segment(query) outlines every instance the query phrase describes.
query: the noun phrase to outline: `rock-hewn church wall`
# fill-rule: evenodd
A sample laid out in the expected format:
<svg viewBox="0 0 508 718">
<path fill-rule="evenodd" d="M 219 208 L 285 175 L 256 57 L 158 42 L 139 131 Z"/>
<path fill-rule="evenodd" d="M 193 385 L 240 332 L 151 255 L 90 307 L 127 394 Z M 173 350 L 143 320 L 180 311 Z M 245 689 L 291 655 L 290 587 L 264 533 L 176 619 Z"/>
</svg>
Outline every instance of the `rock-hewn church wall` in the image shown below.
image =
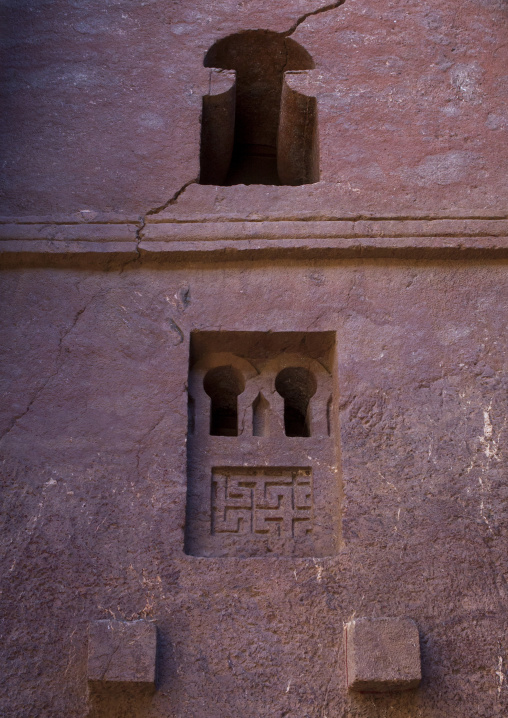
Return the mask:
<svg viewBox="0 0 508 718">
<path fill-rule="evenodd" d="M 500 718 L 508 713 L 507 281 L 508 237 L 508 5 L 506 1 L 318 0 L 189 2 L 112 0 L 39 2 L 4 2 L 3 186 L 0 209 L 3 399 L 0 409 L 0 454 L 2 475 L 1 714 L 18 718 L 161 718 L 332 718 Z"/>
</svg>

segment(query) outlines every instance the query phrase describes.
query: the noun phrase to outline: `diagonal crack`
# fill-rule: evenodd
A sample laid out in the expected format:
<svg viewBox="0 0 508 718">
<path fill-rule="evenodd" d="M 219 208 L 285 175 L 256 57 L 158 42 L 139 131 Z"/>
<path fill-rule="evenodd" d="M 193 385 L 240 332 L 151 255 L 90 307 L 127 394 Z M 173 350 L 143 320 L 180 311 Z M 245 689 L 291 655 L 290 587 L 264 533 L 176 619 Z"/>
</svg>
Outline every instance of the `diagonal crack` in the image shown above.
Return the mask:
<svg viewBox="0 0 508 718">
<path fill-rule="evenodd" d="M 199 179 L 195 178 L 185 183 L 172 195 L 168 201 L 161 205 L 148 210 L 144 215 L 140 217 L 139 224 L 136 234 L 136 245 L 135 249 L 136 255 L 135 262 L 141 259 L 140 244 L 143 238 L 143 232 L 146 226 L 148 217 L 158 214 L 177 202 L 179 198 L 191 184 L 197 183 Z M 287 38 L 308 18 L 340 7 L 347 0 L 335 0 L 335 1 L 313 11 L 306 13 L 298 18 L 292 26 L 286 31 L 279 34 L 284 38 Z M 285 66 L 287 65 L 288 53 L 286 46 L 286 53 Z"/>
<path fill-rule="evenodd" d="M 14 429 L 17 424 L 30 410 L 33 405 L 44 391 L 49 383 L 59 372 L 62 367 L 64 360 L 62 357 L 63 343 L 66 338 L 75 327 L 79 319 L 90 303 L 96 297 L 92 297 L 92 299 L 83 307 L 77 311 L 70 327 L 61 334 L 58 345 L 58 352 L 56 362 L 57 365 L 55 370 L 49 374 L 41 386 L 37 389 L 24 410 L 19 414 L 13 417 L 9 425 L 0 438 L 0 442 Z"/>
<path fill-rule="evenodd" d="M 143 238 L 143 230 L 144 230 L 149 216 L 155 215 L 165 210 L 170 206 L 175 204 L 179 198 L 189 186 L 198 182 L 198 178 L 191 179 L 185 183 L 172 195 L 168 201 L 161 205 L 148 210 L 144 215 L 140 217 L 139 224 L 136 234 L 136 244 L 135 251 L 137 255 L 136 259 L 133 261 L 138 261 L 141 257 L 139 246 Z"/>
<path fill-rule="evenodd" d="M 64 343 L 66 339 L 75 328 L 80 318 L 83 314 L 99 297 L 103 297 L 115 290 L 111 289 L 102 289 L 92 295 L 80 309 L 76 311 L 69 327 L 60 334 L 55 360 L 56 368 L 47 376 L 42 385 L 37 388 L 23 411 L 19 414 L 13 417 L 9 425 L 0 437 L 0 442 L 13 430 L 18 423 L 29 411 L 45 390 L 48 385 L 60 372 L 66 360 L 64 352 Z"/>
<path fill-rule="evenodd" d="M 337 8 L 344 4 L 346 0 L 339 0 L 334 2 L 310 12 L 303 15 L 297 19 L 290 29 L 280 34 L 284 37 L 287 37 L 294 33 L 298 26 L 304 22 L 308 17 L 320 14 Z"/>
<path fill-rule="evenodd" d="M 157 214 L 165 210 L 169 206 L 175 204 L 178 199 L 189 186 L 198 182 L 198 177 L 188 181 L 179 188 L 171 197 L 167 202 L 159 206 L 152 209 L 148 210 L 144 216 L 143 221 L 146 221 L 146 217 Z"/>
<path fill-rule="evenodd" d="M 197 183 L 199 179 L 195 178 L 185 183 L 172 195 L 168 201 L 161 205 L 148 210 L 144 215 L 140 217 L 139 224 L 136 234 L 136 245 L 135 250 L 137 257 L 133 260 L 136 262 L 141 259 L 140 244 L 143 238 L 143 232 L 146 226 L 148 217 L 158 214 L 177 202 L 179 198 L 191 184 Z M 346 0 L 335 0 L 335 1 L 313 11 L 306 13 L 298 18 L 294 23 L 287 31 L 280 33 L 283 38 L 286 38 L 293 34 L 298 27 L 308 18 L 337 8 L 344 4 Z M 287 65 L 288 53 L 286 46 L 286 53 L 285 66 Z"/>
<path fill-rule="evenodd" d="M 136 471 L 139 478 L 140 473 L 141 454 L 145 450 L 147 441 L 150 436 L 159 426 L 167 416 L 168 409 L 172 404 L 180 399 L 180 395 L 177 395 L 166 402 L 165 408 L 155 422 L 147 430 L 143 435 L 136 443 L 136 451 L 135 455 L 136 463 Z M 185 385 L 183 390 L 186 395 L 187 389 Z"/>
<path fill-rule="evenodd" d="M 321 709 L 321 714 L 322 718 L 326 718 L 325 712 L 328 707 L 328 698 L 332 682 L 334 675 L 338 672 L 337 670 L 339 662 L 339 644 L 336 649 L 334 658 L 332 661 L 330 674 L 327 683 L 325 692 L 323 705 Z"/>
</svg>

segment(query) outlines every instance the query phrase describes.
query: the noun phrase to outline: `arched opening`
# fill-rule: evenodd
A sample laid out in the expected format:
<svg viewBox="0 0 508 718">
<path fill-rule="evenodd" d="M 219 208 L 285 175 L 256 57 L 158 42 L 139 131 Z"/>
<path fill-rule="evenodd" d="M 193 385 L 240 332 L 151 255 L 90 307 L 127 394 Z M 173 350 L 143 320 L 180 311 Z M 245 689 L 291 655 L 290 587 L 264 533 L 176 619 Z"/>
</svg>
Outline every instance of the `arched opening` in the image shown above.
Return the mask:
<svg viewBox="0 0 508 718">
<path fill-rule="evenodd" d="M 221 99 L 203 103 L 201 146 L 201 184 L 233 185 L 238 184 L 303 184 L 317 179 L 295 177 L 294 181 L 281 181 L 278 170 L 277 151 L 284 72 L 312 69 L 314 65 L 312 58 L 306 50 L 292 39 L 281 34 L 265 30 L 251 30 L 226 37 L 216 42 L 207 53 L 204 62 L 205 67 L 234 70 L 236 74 L 236 100 L 231 111 L 231 96 L 224 94 L 224 102 L 228 102 L 230 119 L 233 111 L 234 137 L 229 145 L 223 136 L 227 107 L 219 105 Z M 309 111 L 315 106 L 315 97 L 314 104 L 308 102 L 305 112 L 305 137 L 297 131 L 297 142 L 312 144 L 315 133 L 310 126 L 316 120 L 316 113 Z M 229 147 L 230 158 L 225 162 L 217 162 L 215 153 L 218 142 L 222 147 Z M 313 147 L 305 148 L 307 154 L 312 153 Z M 293 104 L 288 114 L 296 113 Z"/>
<path fill-rule="evenodd" d="M 308 437 L 312 434 L 309 419 L 309 403 L 311 398 L 315 393 L 317 389 L 316 381 L 312 373 L 303 367 L 289 367 L 282 370 L 277 376 L 275 382 L 276 391 L 284 398 L 284 425 L 286 437 Z"/>
<path fill-rule="evenodd" d="M 265 398 L 261 392 L 260 392 L 256 398 L 252 406 L 253 414 L 253 436 L 268 436 L 268 421 L 269 403 Z"/>
<path fill-rule="evenodd" d="M 203 384 L 205 391 L 211 399 L 210 420 L 210 434 L 216 436 L 238 436 L 238 420 L 237 397 L 244 391 L 245 383 L 242 374 L 231 365 L 217 367 L 208 371 L 204 378 Z"/>
</svg>

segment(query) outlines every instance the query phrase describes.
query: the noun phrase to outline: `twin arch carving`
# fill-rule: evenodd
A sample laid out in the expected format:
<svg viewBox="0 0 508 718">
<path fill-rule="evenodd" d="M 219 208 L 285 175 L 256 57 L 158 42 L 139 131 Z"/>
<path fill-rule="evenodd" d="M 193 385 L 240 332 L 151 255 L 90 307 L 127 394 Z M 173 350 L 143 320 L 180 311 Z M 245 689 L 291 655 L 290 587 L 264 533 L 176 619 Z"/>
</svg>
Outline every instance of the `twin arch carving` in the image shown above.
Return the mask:
<svg viewBox="0 0 508 718">
<path fill-rule="evenodd" d="M 330 435 L 329 407 L 331 400 L 331 376 L 318 361 L 299 355 L 284 355 L 268 361 L 257 367 L 246 360 L 233 354 L 221 353 L 205 356 L 192 368 L 189 379 L 189 391 L 192 416 L 189 422 L 190 431 L 215 436 L 260 436 L 314 437 Z"/>
</svg>

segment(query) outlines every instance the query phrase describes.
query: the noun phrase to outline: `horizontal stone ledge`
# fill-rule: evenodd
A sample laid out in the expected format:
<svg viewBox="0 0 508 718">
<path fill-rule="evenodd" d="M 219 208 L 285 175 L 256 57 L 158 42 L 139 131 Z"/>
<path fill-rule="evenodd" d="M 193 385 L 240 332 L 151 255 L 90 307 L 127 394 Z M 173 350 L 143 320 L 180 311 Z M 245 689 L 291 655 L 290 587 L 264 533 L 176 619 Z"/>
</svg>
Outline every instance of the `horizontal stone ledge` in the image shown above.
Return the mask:
<svg viewBox="0 0 508 718">
<path fill-rule="evenodd" d="M 125 242 L 119 241 L 106 241 L 102 240 L 98 241 L 84 240 L 86 241 L 61 239 L 46 240 L 47 239 L 16 239 L 6 240 L 0 239 L 0 255 L 13 254 L 32 254 L 49 255 L 76 254 L 101 254 L 105 255 L 130 253 L 137 254 L 138 245 L 136 241 Z"/>
<path fill-rule="evenodd" d="M 267 239 L 275 242 L 286 239 L 311 241 L 320 239 L 329 240 L 344 238 L 365 239 L 392 239 L 413 237 L 450 238 L 494 237 L 499 238 L 508 237 L 508 219 L 407 219 L 317 220 L 301 221 L 295 220 L 259 221 L 193 222 L 159 222 L 155 216 L 147 218 L 146 226 L 140 231 L 140 225 L 132 222 L 116 223 L 73 224 L 18 222 L 0 222 L 0 243 L 16 241 L 21 242 L 69 242 L 112 243 L 136 241 L 139 230 L 143 242 L 155 241 L 208 242 L 227 240 L 238 241 Z"/>
<path fill-rule="evenodd" d="M 240 241 L 250 239 L 319 239 L 352 238 L 457 237 L 508 237 L 508 220 L 441 219 L 437 220 L 381 220 L 336 220 L 245 222 L 206 222 L 164 223 L 148 221 L 141 233 L 143 241 L 156 240 L 168 240 L 191 241 L 197 240 L 210 241 L 227 239 Z"/>
<path fill-rule="evenodd" d="M 350 220 L 191 222 L 168 222 L 152 221 L 156 216 L 150 217 L 141 232 L 138 225 L 129 220 L 124 223 L 97 222 L 93 223 L 19 222 L 0 222 L 0 249 L 4 265 L 32 257 L 69 257 L 95 255 L 99 258 L 116 256 L 122 261 L 138 258 L 166 258 L 170 261 L 210 261 L 238 259 L 288 258 L 305 259 L 320 258 L 389 257 L 412 258 L 461 258 L 487 257 L 504 258 L 508 255 L 508 220 L 463 218 L 449 219 L 411 219 L 399 220 L 391 218 Z"/>
<path fill-rule="evenodd" d="M 110 261 L 113 257 L 123 263 L 137 259 L 170 262 L 210 262 L 256 260 L 288 260 L 378 258 L 409 259 L 458 259 L 469 260 L 508 259 L 508 237 L 454 237 L 358 238 L 301 239 L 261 239 L 198 241 L 189 242 L 180 240 L 166 241 L 119 242 L 27 241 L 16 240 L 0 242 L 0 253 L 4 267 L 34 261 L 44 265 L 63 258 L 72 262 L 73 258 L 88 262 Z"/>
<path fill-rule="evenodd" d="M 40 223 L 0 222 L 0 242 L 11 241 L 27 241 L 60 242 L 64 241 L 71 242 L 99 242 L 103 243 L 136 240 L 136 234 L 139 228 L 136 224 L 127 222 L 122 224 L 116 223 L 78 224 Z"/>
<path fill-rule="evenodd" d="M 197 241 L 193 242 L 173 241 L 143 241 L 137 246 L 141 257 L 161 257 L 168 255 L 174 260 L 197 259 L 205 261 L 209 259 L 215 261 L 219 258 L 226 259 L 256 259 L 271 258 L 320 259 L 377 258 L 464 258 L 483 257 L 508 258 L 508 237 L 498 238 L 470 238 L 466 237 L 456 238 L 428 237 L 382 238 L 333 238 L 305 240 L 295 238 L 271 240 L 263 239 L 233 240 Z"/>
</svg>

